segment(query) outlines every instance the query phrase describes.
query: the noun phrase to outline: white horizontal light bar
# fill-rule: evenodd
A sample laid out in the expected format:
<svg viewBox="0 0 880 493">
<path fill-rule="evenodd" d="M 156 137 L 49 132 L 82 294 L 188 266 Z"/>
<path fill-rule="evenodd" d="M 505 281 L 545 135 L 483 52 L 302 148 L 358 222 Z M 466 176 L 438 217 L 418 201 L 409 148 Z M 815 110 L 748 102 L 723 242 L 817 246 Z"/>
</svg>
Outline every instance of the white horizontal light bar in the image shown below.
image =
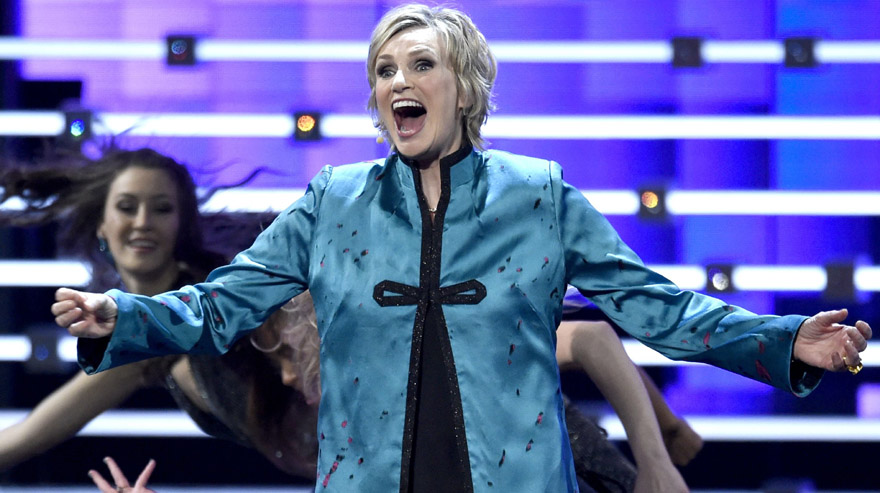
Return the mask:
<svg viewBox="0 0 880 493">
<path fill-rule="evenodd" d="M 208 437 L 188 416 L 185 412 L 177 410 L 136 411 L 130 410 L 112 410 L 103 413 L 83 428 L 76 436 L 125 437 L 185 437 L 204 438 Z M 1 410 L 0 415 L 0 429 L 4 429 L 24 419 L 29 411 L 23 410 Z"/>
<path fill-rule="evenodd" d="M 702 363 L 679 361 L 672 360 L 632 338 L 626 337 L 621 340 L 625 350 L 632 361 L 640 366 L 675 366 L 696 365 L 709 366 Z M 864 366 L 869 367 L 880 367 L 880 346 L 869 342 L 867 349 L 860 354 Z M 850 320 L 849 323 L 855 322 L 855 320 Z"/>
<path fill-rule="evenodd" d="M 101 415 L 99 419 L 93 420 L 79 432 L 77 436 L 143 436 L 182 437 L 208 437 L 189 417 L 184 411 L 108 411 Z"/>
<path fill-rule="evenodd" d="M 811 191 L 748 191 L 715 190 L 711 191 L 667 191 L 666 196 L 666 207 L 669 214 L 681 216 L 721 215 L 763 216 L 880 216 L 880 192 L 842 191 L 833 192 Z M 280 212 L 303 195 L 305 189 L 297 188 L 284 189 L 266 188 L 241 188 L 217 191 L 200 209 L 204 212 Z M 639 210 L 639 198 L 636 192 L 628 190 L 580 190 L 603 215 L 636 215 Z M 0 210 L 14 211 L 23 209 L 23 202 L 16 198 L 0 204 Z"/>
<path fill-rule="evenodd" d="M 674 215 L 775 215 L 786 216 L 790 215 L 805 216 L 880 216 L 880 192 L 863 192 L 851 191 L 841 192 L 819 191 L 751 191 L 709 190 L 707 191 L 667 191 L 665 204 L 668 212 Z"/>
<path fill-rule="evenodd" d="M 85 286 L 91 280 L 91 272 L 87 265 L 78 261 L 52 260 L 0 260 L 0 286 L 52 287 L 57 286 Z"/>
<path fill-rule="evenodd" d="M 173 113 L 155 114 L 111 113 L 97 114 L 93 123 L 96 129 L 103 129 L 114 135 L 124 134 L 132 136 L 187 137 L 251 137 L 274 138 L 290 138 L 295 130 L 293 116 L 288 114 Z"/>
<path fill-rule="evenodd" d="M 0 59 L 8 60 L 65 59 L 88 60 L 139 60 L 162 59 L 166 58 L 166 44 L 164 40 L 156 41 L 131 41 L 115 39 L 107 40 L 52 39 L 19 38 L 11 37 L 0 37 Z"/>
<path fill-rule="evenodd" d="M 236 189 L 221 190 L 213 194 L 210 199 L 199 208 L 203 212 L 243 212 L 254 213 L 273 212 L 277 213 L 282 211 L 304 195 L 305 189 L 300 188 L 268 189 L 263 188 L 255 189 L 242 188 Z"/>
<path fill-rule="evenodd" d="M 4 335 L 0 337 L 0 361 L 14 361 L 18 362 L 25 361 L 30 358 L 32 351 L 32 345 L 29 337 L 22 335 Z"/>
<path fill-rule="evenodd" d="M 275 41 L 243 40 L 239 41 L 198 39 L 196 43 L 195 56 L 196 61 L 263 61 L 286 62 L 350 62 L 365 63 L 368 53 L 368 42 L 320 41 Z"/>
<path fill-rule="evenodd" d="M 489 138 L 503 138 L 565 140 L 616 139 L 643 140 L 688 139 L 760 140 L 880 140 L 880 117 L 761 116 L 622 116 L 618 115 L 572 116 L 522 115 L 512 116 L 496 115 L 489 118 L 484 127 L 484 135 Z"/>
<path fill-rule="evenodd" d="M 662 367 L 685 366 L 697 366 L 701 365 L 706 366 L 702 363 L 672 360 L 651 348 L 629 337 L 621 339 L 625 350 L 629 357 L 636 365 L 643 366 L 658 366 Z"/>
<path fill-rule="evenodd" d="M 857 290 L 864 291 L 880 291 L 880 267 L 874 267 L 867 266 L 856 268 L 854 272 L 854 285 Z"/>
<path fill-rule="evenodd" d="M 810 191 L 747 191 L 714 190 L 710 191 L 667 191 L 666 196 L 666 206 L 669 213 L 675 215 L 759 215 L 763 216 L 782 215 L 819 216 L 880 216 L 880 192 L 842 191 L 832 192 Z M 303 189 L 243 189 L 225 190 L 219 192 L 201 208 L 206 212 L 217 212 L 223 210 L 248 212 L 281 211 L 304 193 Z M 633 190 L 580 190 L 600 213 L 607 215 L 636 215 L 639 210 L 639 195 Z M 5 204 L 0 204 L 0 209 L 6 208 Z"/>
<path fill-rule="evenodd" d="M 324 114 L 319 121 L 321 135 L 327 138 L 377 138 L 378 132 L 370 117 L 362 115 Z"/>
<path fill-rule="evenodd" d="M 571 116 L 525 115 L 494 115 L 487 122 L 482 133 L 489 138 L 506 138 L 548 140 L 603 140 L 612 139 L 635 140 L 691 139 L 754 140 L 880 140 L 880 117 L 872 116 L 637 116 L 611 115 Z M 242 137 L 291 138 L 294 127 L 293 116 L 288 114 L 201 113 L 96 113 L 93 126 L 116 135 L 125 132 L 129 135 L 175 137 Z M 64 118 L 61 112 L 40 112 L 38 116 L 28 117 L 26 112 L 0 112 L 0 135 L 59 135 L 64 129 Z M 367 115 L 323 115 L 320 124 L 321 134 L 327 138 L 375 138 L 378 133 Z"/>
<path fill-rule="evenodd" d="M 813 417 L 791 416 L 749 417 L 717 416 L 683 416 L 687 421 L 705 441 L 763 441 L 880 442 L 880 420 L 851 417 Z M 183 411 L 172 410 L 138 411 L 112 410 L 104 413 L 95 419 L 80 432 L 77 436 L 108 437 L 157 437 L 208 438 Z M 608 431 L 611 440 L 626 440 L 625 430 L 617 417 L 613 415 L 605 415 L 600 420 L 600 426 Z M 0 430 L 23 420 L 29 411 L 25 410 L 1 410 L 0 415 Z"/>
<path fill-rule="evenodd" d="M 671 63 L 673 56 L 672 44 L 668 41 L 629 41 L 611 42 L 589 41 L 531 42 L 505 42 L 498 41 L 490 43 L 490 47 L 498 62 L 503 63 L 661 63 Z"/>
<path fill-rule="evenodd" d="M 582 194 L 587 198 L 596 209 L 604 215 L 634 215 L 638 213 L 640 205 L 639 197 L 637 192 L 625 190 L 581 190 Z"/>
<path fill-rule="evenodd" d="M 814 46 L 814 56 L 819 63 L 880 63 L 880 41 L 829 41 L 817 40 Z"/>
<path fill-rule="evenodd" d="M 880 442 L 880 420 L 851 417 L 813 417 L 791 416 L 751 417 L 705 416 L 683 416 L 689 425 L 706 441 L 751 442 Z M 608 438 L 614 440 L 626 440 L 625 429 L 615 415 L 607 415 L 599 420 L 599 425 L 608 432 Z"/>
<path fill-rule="evenodd" d="M 785 59 L 785 48 L 783 43 L 778 41 L 714 41 L 706 40 L 701 43 L 701 55 L 704 62 L 709 63 L 782 63 Z"/>
<path fill-rule="evenodd" d="M 880 192 L 844 191 L 829 192 L 815 191 L 750 191 L 714 190 L 710 191 L 667 191 L 665 203 L 669 214 L 682 216 L 723 215 L 756 216 L 880 216 Z M 220 191 L 201 207 L 203 212 L 252 212 L 281 211 L 303 195 L 305 189 L 240 188 Z M 603 215 L 636 215 L 639 210 L 639 199 L 636 192 L 628 190 L 580 190 Z M 0 211 L 14 211 L 23 209 L 23 202 L 16 198 L 0 204 Z"/>
<path fill-rule="evenodd" d="M 823 291 L 827 284 L 827 277 L 825 269 L 820 266 L 740 266 L 732 268 L 732 281 L 736 289 L 742 291 L 787 291 L 792 292 L 803 291 L 807 292 L 814 291 Z"/>
<path fill-rule="evenodd" d="M 647 41 L 574 41 L 494 41 L 489 44 L 497 60 L 502 63 L 670 63 L 674 54 L 669 40 Z M 203 38 L 196 41 L 195 56 L 197 61 L 353 62 L 364 63 L 367 55 L 368 42 L 297 40 L 225 40 Z M 113 39 L 97 40 L 0 37 L 0 59 L 13 60 L 56 59 L 101 60 L 163 60 L 166 56 L 166 40 L 137 41 Z M 710 63 L 780 63 L 784 61 L 784 44 L 777 40 L 752 40 L 730 41 L 703 40 L 701 53 L 704 61 Z M 880 63 L 880 41 L 831 41 L 817 40 L 815 46 L 816 59 L 821 63 Z"/>
<path fill-rule="evenodd" d="M 0 135 L 17 136 L 53 136 L 62 134 L 65 130 L 66 121 L 63 113 L 55 111 L 0 111 Z"/>
<path fill-rule="evenodd" d="M 62 361 L 75 363 L 78 361 L 77 352 L 77 338 L 73 337 L 74 336 L 61 335 L 58 340 L 56 346 L 57 357 Z"/>
<path fill-rule="evenodd" d="M 707 282 L 706 271 L 704 267 L 691 265 L 651 265 L 651 269 L 670 280 L 682 289 L 691 290 L 701 290 L 705 289 Z"/>
</svg>

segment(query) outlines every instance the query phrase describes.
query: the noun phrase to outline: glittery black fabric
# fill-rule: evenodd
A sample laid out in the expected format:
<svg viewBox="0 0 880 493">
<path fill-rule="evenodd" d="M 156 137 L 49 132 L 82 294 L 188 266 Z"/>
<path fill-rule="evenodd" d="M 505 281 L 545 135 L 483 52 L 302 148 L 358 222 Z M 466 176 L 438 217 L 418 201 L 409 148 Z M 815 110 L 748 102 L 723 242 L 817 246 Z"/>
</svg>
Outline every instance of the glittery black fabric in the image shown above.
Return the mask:
<svg viewBox="0 0 880 493">
<path fill-rule="evenodd" d="M 486 287 L 476 279 L 440 288 L 441 253 L 443 222 L 450 194 L 450 167 L 470 155 L 472 148 L 468 143 L 457 151 L 441 160 L 441 196 L 433 219 L 422 192 L 420 174 L 417 168 L 413 168 L 414 183 L 419 199 L 422 218 L 422 232 L 420 286 L 416 287 L 385 280 L 374 286 L 374 299 L 382 306 L 418 305 L 413 333 L 401 467 L 401 492 L 473 492 L 459 388 L 454 360 L 442 308 L 442 304 L 478 304 L 486 295 Z M 401 156 L 402 161 L 412 166 L 411 162 Z"/>
</svg>

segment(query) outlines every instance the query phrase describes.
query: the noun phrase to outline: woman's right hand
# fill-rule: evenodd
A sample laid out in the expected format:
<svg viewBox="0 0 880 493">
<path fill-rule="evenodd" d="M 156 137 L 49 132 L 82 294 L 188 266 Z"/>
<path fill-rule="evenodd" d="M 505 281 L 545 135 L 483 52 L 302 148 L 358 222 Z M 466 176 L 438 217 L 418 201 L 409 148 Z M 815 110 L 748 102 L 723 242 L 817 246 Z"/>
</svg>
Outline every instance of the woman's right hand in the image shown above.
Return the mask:
<svg viewBox="0 0 880 493">
<path fill-rule="evenodd" d="M 115 327 L 118 312 L 116 303 L 113 299 L 105 294 L 83 292 L 61 287 L 55 294 L 56 302 L 52 305 L 51 310 L 57 324 L 77 337 L 94 338 L 104 337 L 112 334 Z"/>
</svg>

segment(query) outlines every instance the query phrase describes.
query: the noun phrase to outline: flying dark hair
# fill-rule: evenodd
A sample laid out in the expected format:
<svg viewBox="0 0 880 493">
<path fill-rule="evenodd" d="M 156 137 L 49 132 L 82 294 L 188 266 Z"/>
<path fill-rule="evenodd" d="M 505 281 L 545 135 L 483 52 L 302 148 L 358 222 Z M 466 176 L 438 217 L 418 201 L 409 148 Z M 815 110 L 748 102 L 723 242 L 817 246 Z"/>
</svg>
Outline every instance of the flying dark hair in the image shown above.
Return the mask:
<svg viewBox="0 0 880 493">
<path fill-rule="evenodd" d="M 132 167 L 162 170 L 168 174 L 177 188 L 181 229 L 178 233 L 174 253 L 176 260 L 188 264 L 192 269 L 206 273 L 215 266 L 223 263 L 219 255 L 206 249 L 203 245 L 202 229 L 195 183 L 187 168 L 182 164 L 152 149 L 123 150 L 114 148 L 105 151 L 99 159 L 90 159 L 80 155 L 65 158 L 53 163 L 33 166 L 5 166 L 0 172 L 0 203 L 16 197 L 24 202 L 24 210 L 2 213 L 0 223 L 18 226 L 33 226 L 56 222 L 60 225 L 59 236 L 60 244 L 71 253 L 90 260 L 94 268 L 93 279 L 97 282 L 104 282 L 115 275 L 113 268 L 99 252 L 96 232 L 103 219 L 104 208 L 111 184 L 120 173 Z"/>
</svg>

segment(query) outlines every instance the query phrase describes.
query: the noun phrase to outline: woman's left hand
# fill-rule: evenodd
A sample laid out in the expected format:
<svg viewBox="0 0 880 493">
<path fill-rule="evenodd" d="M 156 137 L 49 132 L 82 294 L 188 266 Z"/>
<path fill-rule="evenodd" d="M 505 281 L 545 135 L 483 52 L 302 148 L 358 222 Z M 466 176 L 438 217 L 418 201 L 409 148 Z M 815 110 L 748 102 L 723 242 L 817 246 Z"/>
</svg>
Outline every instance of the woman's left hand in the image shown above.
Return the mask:
<svg viewBox="0 0 880 493">
<path fill-rule="evenodd" d="M 811 366 L 833 371 L 841 371 L 848 368 L 857 368 L 861 360 L 859 353 L 867 349 L 867 341 L 872 335 L 871 327 L 865 321 L 857 321 L 854 327 L 842 324 L 848 314 L 846 309 L 832 311 L 821 312 L 805 321 L 801 326 L 797 334 L 793 352 L 794 357 L 798 360 Z"/>
<path fill-rule="evenodd" d="M 150 460 L 147 465 L 139 476 L 134 486 L 130 485 L 126 477 L 116 463 L 111 457 L 106 457 L 104 461 L 110 471 L 116 486 L 111 486 L 96 470 L 91 470 L 87 473 L 102 493 L 156 493 L 154 490 L 148 489 L 146 485 L 156 465 L 155 460 Z"/>
</svg>

